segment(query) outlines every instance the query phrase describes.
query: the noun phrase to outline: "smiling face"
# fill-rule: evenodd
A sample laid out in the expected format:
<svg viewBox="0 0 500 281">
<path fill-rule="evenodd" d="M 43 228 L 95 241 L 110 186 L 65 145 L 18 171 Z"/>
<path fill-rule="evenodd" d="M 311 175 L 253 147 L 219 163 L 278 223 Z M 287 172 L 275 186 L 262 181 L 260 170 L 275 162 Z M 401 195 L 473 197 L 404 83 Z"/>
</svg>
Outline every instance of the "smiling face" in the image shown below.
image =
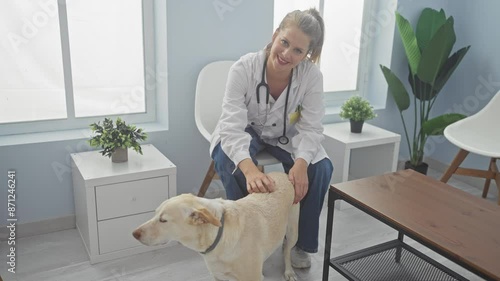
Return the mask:
<svg viewBox="0 0 500 281">
<path fill-rule="evenodd" d="M 280 30 L 276 30 L 273 36 L 272 46 L 271 47 L 268 60 L 268 69 L 277 73 L 283 73 L 288 75 L 292 69 L 296 66 L 304 59 L 305 59 L 308 53 L 311 39 L 295 25 L 291 25 Z"/>
</svg>

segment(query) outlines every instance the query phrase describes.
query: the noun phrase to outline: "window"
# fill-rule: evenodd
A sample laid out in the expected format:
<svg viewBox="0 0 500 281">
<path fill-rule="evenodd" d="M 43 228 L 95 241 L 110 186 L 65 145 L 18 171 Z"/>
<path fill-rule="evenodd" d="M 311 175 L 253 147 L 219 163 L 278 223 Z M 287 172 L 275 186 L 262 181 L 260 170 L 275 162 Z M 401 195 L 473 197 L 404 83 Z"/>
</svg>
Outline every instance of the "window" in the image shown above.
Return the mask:
<svg viewBox="0 0 500 281">
<path fill-rule="evenodd" d="M 129 122 L 142 122 L 153 121 L 155 117 L 155 87 L 148 87 L 155 68 L 154 53 L 153 0 L 44 0 L 38 1 L 26 0 L 0 1 L 0 32 L 6 40 L 1 40 L 0 65 L 0 135 L 30 132 L 83 128 L 105 116 L 119 115 Z"/>
<path fill-rule="evenodd" d="M 75 111 L 75 117 L 99 116 L 112 114 L 145 113 L 144 69 L 141 0 L 105 0 L 67 0 L 68 28 Z M 133 101 L 126 106 L 118 104 L 119 100 L 128 100 Z"/>
<path fill-rule="evenodd" d="M 313 7 L 319 11 L 323 18 L 325 25 L 325 39 L 319 65 L 324 77 L 324 85 L 325 97 L 327 106 L 338 106 L 351 95 L 359 95 L 369 98 L 372 103 L 379 104 L 378 100 L 385 104 L 385 98 L 371 98 L 368 88 L 372 91 L 378 90 L 381 86 L 384 97 L 387 90 L 383 90 L 385 83 L 377 74 L 379 64 L 389 64 L 392 51 L 392 35 L 394 31 L 394 13 L 397 1 L 393 0 L 376 1 L 372 0 L 352 0 L 348 1 L 332 0 L 274 0 L 274 28 L 275 30 L 285 15 L 292 10 L 303 10 Z M 373 73 L 373 81 L 367 81 Z M 370 59 L 374 57 L 378 58 L 376 60 Z"/>
<path fill-rule="evenodd" d="M 2 50 L 0 54 L 0 61 L 5 62 L 0 64 L 0 123 L 66 118 L 66 113 L 64 83 L 62 64 L 60 33 L 58 21 L 57 2 L 52 1 L 42 8 L 37 1 L 21 0 L 23 1 L 0 1 L 0 32 L 6 40 L 2 40 Z"/>
</svg>

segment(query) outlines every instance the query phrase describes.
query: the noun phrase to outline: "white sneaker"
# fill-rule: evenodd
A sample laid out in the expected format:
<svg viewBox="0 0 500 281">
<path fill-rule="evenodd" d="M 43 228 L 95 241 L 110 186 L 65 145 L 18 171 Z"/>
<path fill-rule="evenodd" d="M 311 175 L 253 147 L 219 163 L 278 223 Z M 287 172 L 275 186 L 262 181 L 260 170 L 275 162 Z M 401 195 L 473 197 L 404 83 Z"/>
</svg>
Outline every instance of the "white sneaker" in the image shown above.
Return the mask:
<svg viewBox="0 0 500 281">
<path fill-rule="evenodd" d="M 310 254 L 305 252 L 301 249 L 297 247 L 293 247 L 291 251 L 291 263 L 293 267 L 298 268 L 307 268 L 311 267 L 311 258 Z"/>
</svg>

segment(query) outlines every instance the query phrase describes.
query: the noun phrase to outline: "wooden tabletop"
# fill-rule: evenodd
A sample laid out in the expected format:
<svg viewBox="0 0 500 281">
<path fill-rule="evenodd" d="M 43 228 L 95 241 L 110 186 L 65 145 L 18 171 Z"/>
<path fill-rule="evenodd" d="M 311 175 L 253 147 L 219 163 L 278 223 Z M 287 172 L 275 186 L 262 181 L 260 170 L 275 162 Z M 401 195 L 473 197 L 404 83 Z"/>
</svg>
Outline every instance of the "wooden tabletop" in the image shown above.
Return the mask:
<svg viewBox="0 0 500 281">
<path fill-rule="evenodd" d="M 474 196 L 429 177 L 423 175 L 412 170 L 405 170 L 397 172 L 336 184 L 330 188 L 344 200 L 371 214 L 382 219 L 421 243 L 435 249 L 443 255 L 474 272 L 491 280 L 500 280 L 500 206 L 481 198 Z"/>
</svg>

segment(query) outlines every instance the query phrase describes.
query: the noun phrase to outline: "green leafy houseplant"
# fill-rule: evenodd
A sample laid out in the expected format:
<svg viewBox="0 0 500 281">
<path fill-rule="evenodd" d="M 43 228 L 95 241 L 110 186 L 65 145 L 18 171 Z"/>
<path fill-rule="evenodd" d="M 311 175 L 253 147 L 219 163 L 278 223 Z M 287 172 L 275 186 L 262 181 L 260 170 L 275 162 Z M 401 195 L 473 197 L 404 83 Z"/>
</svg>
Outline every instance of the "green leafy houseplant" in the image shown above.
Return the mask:
<svg viewBox="0 0 500 281">
<path fill-rule="evenodd" d="M 133 125 L 127 125 L 122 119 L 118 117 L 115 125 L 112 119 L 108 118 L 105 118 L 101 126 L 101 121 L 91 124 L 90 127 L 92 131 L 95 135 L 89 140 L 89 144 L 93 147 L 100 147 L 104 149 L 100 152 L 104 156 L 111 157 L 116 150 L 131 148 L 142 155 L 142 150 L 139 141 L 143 141 L 147 139 L 147 134 L 141 129 Z"/>
<path fill-rule="evenodd" d="M 375 118 L 376 114 L 374 113 L 373 108 L 368 101 L 359 96 L 353 96 L 343 103 L 341 107 L 341 111 L 339 115 L 341 118 L 350 120 L 350 131 L 353 133 L 361 133 L 363 125 L 365 120 L 369 120 Z"/>
<path fill-rule="evenodd" d="M 410 139 L 403 112 L 410 107 L 410 98 L 407 90 L 402 81 L 388 68 L 381 65 L 382 72 L 388 84 L 389 91 L 399 110 L 410 154 L 410 160 L 411 166 L 416 167 L 423 163 L 424 147 L 429 136 L 442 135 L 445 127 L 465 117 L 464 115 L 452 113 L 442 115 L 429 119 L 431 110 L 438 95 L 471 46 L 461 48 L 450 56 L 456 38 L 453 25 L 454 21 L 453 17 L 446 18 L 444 10 L 439 11 L 426 7 L 421 14 L 414 32 L 409 22 L 396 11 L 396 22 L 404 48 L 409 67 L 408 83 L 413 95 L 414 125 L 408 129 L 414 132 Z"/>
<path fill-rule="evenodd" d="M 376 115 L 373 110 L 373 108 L 367 100 L 359 96 L 353 96 L 343 103 L 339 116 L 344 119 L 347 119 L 355 121 L 363 121 L 372 119 L 376 117 Z"/>
</svg>

